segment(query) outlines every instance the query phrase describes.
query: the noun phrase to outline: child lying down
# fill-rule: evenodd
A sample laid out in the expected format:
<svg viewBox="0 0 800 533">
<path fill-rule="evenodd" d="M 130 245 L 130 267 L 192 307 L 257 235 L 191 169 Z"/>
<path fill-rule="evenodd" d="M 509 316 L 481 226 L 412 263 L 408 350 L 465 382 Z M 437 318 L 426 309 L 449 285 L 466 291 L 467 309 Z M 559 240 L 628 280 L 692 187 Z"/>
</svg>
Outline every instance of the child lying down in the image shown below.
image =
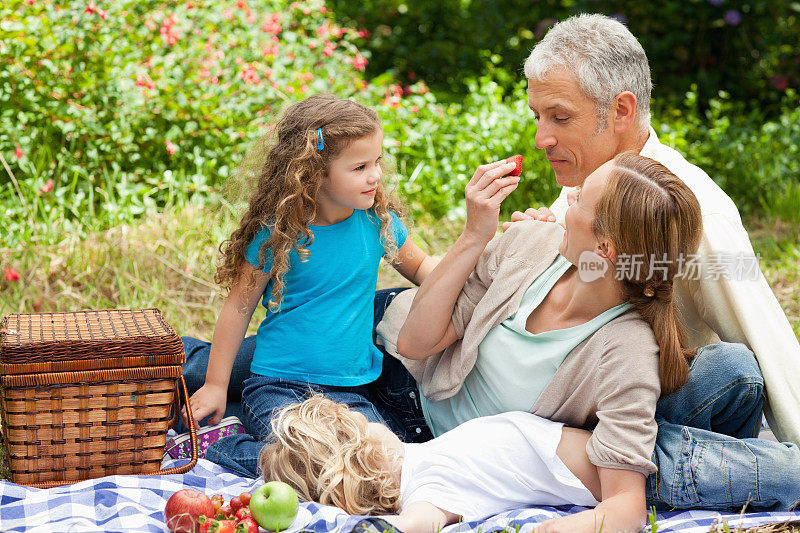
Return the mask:
<svg viewBox="0 0 800 533">
<path fill-rule="evenodd" d="M 589 462 L 585 449 L 590 432 L 567 427 L 526 412 L 511 412 L 471 420 L 426 443 L 403 443 L 384 425 L 368 422 L 362 414 L 351 410 L 345 405 L 318 395 L 280 410 L 272 420 L 273 436 L 261 453 L 260 464 L 265 479 L 284 481 L 296 489 L 301 499 L 336 506 L 354 515 L 380 515 L 401 531 L 408 533 L 436 531 L 454 522 L 480 520 L 507 510 L 532 506 L 580 505 L 594 508 L 600 497 L 600 483 L 596 467 Z"/>
</svg>

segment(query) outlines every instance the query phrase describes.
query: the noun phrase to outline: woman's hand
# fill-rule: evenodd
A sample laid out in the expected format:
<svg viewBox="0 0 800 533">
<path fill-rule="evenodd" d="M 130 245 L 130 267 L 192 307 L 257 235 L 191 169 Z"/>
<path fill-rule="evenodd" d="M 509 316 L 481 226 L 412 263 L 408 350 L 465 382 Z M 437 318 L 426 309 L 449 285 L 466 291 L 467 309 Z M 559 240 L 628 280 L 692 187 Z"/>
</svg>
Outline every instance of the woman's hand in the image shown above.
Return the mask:
<svg viewBox="0 0 800 533">
<path fill-rule="evenodd" d="M 642 530 L 646 522 L 645 475 L 632 470 L 597 467 L 601 487 L 602 501 L 594 508 L 574 514 L 545 521 L 535 529 L 535 533 L 600 533 L 637 532 Z"/>
<path fill-rule="evenodd" d="M 192 395 L 189 401 L 193 416 L 195 427 L 199 430 L 201 420 L 210 415 L 209 424 L 213 425 L 219 423 L 224 415 L 227 401 L 227 390 L 223 388 L 213 384 L 206 383 Z M 181 415 L 184 425 L 188 427 L 188 419 L 187 419 L 185 408 L 181 411 Z"/>
<path fill-rule="evenodd" d="M 499 219 L 500 205 L 507 196 L 516 189 L 520 179 L 518 176 L 507 176 L 508 173 L 515 169 L 515 163 L 508 163 L 504 160 L 481 166 L 477 169 L 465 190 L 467 211 L 464 235 L 477 240 L 487 242 L 493 238 L 497 230 Z"/>
</svg>

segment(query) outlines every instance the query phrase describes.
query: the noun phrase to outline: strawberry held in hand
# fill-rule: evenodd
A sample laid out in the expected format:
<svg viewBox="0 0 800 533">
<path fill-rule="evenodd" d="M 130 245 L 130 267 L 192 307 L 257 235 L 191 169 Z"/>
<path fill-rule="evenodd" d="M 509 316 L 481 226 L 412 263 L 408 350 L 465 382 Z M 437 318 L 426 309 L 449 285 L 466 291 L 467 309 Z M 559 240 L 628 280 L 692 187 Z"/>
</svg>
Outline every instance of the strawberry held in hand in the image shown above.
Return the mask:
<svg viewBox="0 0 800 533">
<path fill-rule="evenodd" d="M 509 175 L 514 176 L 519 176 L 522 171 L 523 155 L 515 155 L 506 159 L 506 163 L 513 163 L 516 165 L 515 170 L 511 171 Z"/>
</svg>

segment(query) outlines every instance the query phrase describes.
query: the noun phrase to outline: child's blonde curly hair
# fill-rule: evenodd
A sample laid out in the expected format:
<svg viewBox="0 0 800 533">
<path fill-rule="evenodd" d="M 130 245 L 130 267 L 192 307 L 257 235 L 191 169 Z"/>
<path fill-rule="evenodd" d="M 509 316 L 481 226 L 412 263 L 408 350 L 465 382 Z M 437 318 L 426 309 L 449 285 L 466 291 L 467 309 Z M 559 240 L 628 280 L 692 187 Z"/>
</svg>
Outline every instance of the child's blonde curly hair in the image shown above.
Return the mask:
<svg viewBox="0 0 800 533">
<path fill-rule="evenodd" d="M 315 395 L 303 402 L 285 407 L 274 416 L 271 423 L 272 433 L 271 439 L 261 452 L 259 462 L 265 481 L 282 481 L 292 486 L 303 500 L 339 507 L 350 514 L 371 515 L 394 513 L 399 509 L 400 486 L 393 475 L 395 462 L 400 459 L 377 439 L 368 436 L 366 418 L 344 404 L 335 402 L 320 395 Z"/>
</svg>

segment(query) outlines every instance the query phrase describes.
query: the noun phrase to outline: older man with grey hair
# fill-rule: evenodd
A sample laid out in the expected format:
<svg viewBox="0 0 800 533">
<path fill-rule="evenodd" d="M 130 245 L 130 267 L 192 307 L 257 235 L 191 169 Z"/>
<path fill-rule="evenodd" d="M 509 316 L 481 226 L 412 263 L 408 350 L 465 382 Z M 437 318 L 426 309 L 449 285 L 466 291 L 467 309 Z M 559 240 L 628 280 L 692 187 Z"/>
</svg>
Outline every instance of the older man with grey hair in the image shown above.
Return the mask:
<svg viewBox="0 0 800 533">
<path fill-rule="evenodd" d="M 760 270 L 734 202 L 702 170 L 686 161 L 678 152 L 660 143 L 650 121 L 651 80 L 647 57 L 639 42 L 622 23 L 601 15 L 580 15 L 556 24 L 531 53 L 524 66 L 528 84 L 528 103 L 538 122 L 535 145 L 544 151 L 563 192 L 551 207 L 515 212 L 504 228 L 515 221 L 530 219 L 561 221 L 576 191 L 591 172 L 623 151 L 633 151 L 662 163 L 692 189 L 702 206 L 703 236 L 698 256 L 691 258 L 699 268 L 684 268 L 682 279 L 676 279 L 675 294 L 690 347 L 700 347 L 692 363 L 689 382 L 682 388 L 660 399 L 656 414 L 660 426 L 653 459 L 660 469 L 645 482 L 649 503 L 676 508 L 698 507 L 733 508 L 748 504 L 761 510 L 787 508 L 800 494 L 800 386 L 800 345 Z M 764 394 L 766 380 L 766 415 L 776 436 L 796 444 L 758 440 Z M 749 265 L 749 271 L 738 268 L 742 261 Z"/>
</svg>

